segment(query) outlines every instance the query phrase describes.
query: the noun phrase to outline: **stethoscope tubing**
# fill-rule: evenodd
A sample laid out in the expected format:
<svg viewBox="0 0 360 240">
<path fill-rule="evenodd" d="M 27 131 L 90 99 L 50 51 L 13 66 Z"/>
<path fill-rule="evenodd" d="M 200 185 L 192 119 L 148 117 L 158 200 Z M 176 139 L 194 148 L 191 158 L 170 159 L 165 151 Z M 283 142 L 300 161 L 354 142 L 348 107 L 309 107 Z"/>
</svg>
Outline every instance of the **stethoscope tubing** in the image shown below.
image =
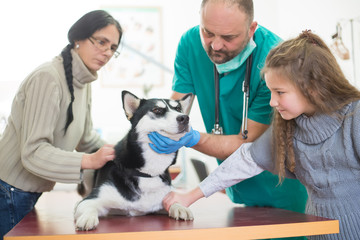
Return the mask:
<svg viewBox="0 0 360 240">
<path fill-rule="evenodd" d="M 243 105 L 243 114 L 242 119 L 241 134 L 243 138 L 243 139 L 247 139 L 248 135 L 247 123 L 248 117 L 248 110 L 250 86 L 250 81 L 252 65 L 252 54 L 250 54 L 246 61 L 246 67 L 245 78 L 244 78 L 242 90 L 244 94 Z M 215 121 L 214 128 L 212 131 L 213 134 L 222 134 L 222 128 L 219 122 L 219 104 L 220 100 L 219 95 L 220 91 L 219 74 L 216 68 L 216 66 L 214 63 L 214 72 L 215 94 Z"/>
</svg>

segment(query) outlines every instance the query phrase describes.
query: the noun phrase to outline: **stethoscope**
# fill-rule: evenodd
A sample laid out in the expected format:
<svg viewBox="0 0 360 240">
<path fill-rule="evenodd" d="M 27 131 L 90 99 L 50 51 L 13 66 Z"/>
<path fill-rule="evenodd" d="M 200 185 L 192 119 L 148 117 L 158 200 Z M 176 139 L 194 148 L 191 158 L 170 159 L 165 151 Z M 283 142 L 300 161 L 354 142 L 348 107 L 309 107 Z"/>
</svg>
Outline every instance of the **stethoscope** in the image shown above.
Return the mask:
<svg viewBox="0 0 360 240">
<path fill-rule="evenodd" d="M 241 134 L 243 138 L 243 139 L 247 139 L 248 130 L 247 130 L 248 108 L 249 93 L 250 87 L 250 80 L 252 64 L 252 54 L 250 54 L 246 61 L 246 68 L 245 77 L 243 83 L 242 90 L 244 94 L 243 107 L 243 113 L 241 130 Z M 217 70 L 215 65 L 214 64 L 214 68 L 215 90 L 215 122 L 213 130 L 212 128 L 212 133 L 216 135 L 220 135 L 223 134 L 223 130 L 220 124 L 219 123 L 219 100 L 220 102 L 219 95 L 220 90 L 219 87 L 219 74 Z"/>
</svg>

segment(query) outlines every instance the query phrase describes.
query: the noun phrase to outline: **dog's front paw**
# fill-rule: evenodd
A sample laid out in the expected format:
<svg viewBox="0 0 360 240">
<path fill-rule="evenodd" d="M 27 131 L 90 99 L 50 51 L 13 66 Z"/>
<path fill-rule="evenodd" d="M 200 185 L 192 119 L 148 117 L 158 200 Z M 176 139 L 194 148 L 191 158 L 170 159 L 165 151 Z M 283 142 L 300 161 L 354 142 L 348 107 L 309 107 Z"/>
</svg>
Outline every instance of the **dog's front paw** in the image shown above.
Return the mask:
<svg viewBox="0 0 360 240">
<path fill-rule="evenodd" d="M 89 201 L 85 200 L 78 203 L 75 208 L 74 214 L 75 224 L 76 230 L 82 231 L 86 231 L 95 229 L 99 223 L 98 214 L 98 212 L 89 205 Z"/>
<path fill-rule="evenodd" d="M 99 223 L 99 220 L 97 214 L 81 214 L 76 220 L 75 218 L 75 222 L 76 230 L 83 231 L 87 231 L 95 229 Z"/>
<path fill-rule="evenodd" d="M 169 212 L 169 217 L 173 218 L 177 220 L 194 220 L 193 215 L 190 209 L 183 206 L 178 203 L 175 203 L 170 207 Z"/>
</svg>

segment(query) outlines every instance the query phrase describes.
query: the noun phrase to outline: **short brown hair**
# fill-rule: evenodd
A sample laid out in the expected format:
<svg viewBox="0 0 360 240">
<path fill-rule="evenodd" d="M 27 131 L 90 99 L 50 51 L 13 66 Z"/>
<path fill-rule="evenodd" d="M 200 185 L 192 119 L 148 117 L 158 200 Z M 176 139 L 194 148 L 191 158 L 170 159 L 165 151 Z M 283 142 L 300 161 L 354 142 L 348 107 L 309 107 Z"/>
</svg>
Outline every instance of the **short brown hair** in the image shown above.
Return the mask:
<svg viewBox="0 0 360 240">
<path fill-rule="evenodd" d="M 248 17 L 249 21 L 249 25 L 250 24 L 253 22 L 254 16 L 254 12 L 253 1 L 251 0 L 203 0 L 201 4 L 201 10 L 206 4 L 207 3 L 212 1 L 213 2 L 217 1 L 219 2 L 221 1 L 225 3 L 225 4 L 229 4 L 231 6 L 235 4 L 237 4 L 240 10 L 244 11 Z"/>
</svg>

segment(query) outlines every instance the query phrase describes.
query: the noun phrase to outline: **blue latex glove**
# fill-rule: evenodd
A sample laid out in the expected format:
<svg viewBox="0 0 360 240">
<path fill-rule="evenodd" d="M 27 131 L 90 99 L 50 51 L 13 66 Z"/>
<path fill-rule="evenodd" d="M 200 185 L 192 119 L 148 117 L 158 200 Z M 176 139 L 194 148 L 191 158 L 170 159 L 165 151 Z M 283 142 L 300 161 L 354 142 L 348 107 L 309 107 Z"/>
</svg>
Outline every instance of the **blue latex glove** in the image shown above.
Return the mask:
<svg viewBox="0 0 360 240">
<path fill-rule="evenodd" d="M 175 152 L 180 148 L 183 146 L 187 147 L 191 147 L 195 145 L 199 142 L 200 138 L 200 134 L 198 131 L 194 130 L 191 128 L 192 129 L 181 138 L 177 141 L 171 139 L 162 135 L 157 132 L 153 132 L 149 134 L 148 135 L 149 139 L 153 142 L 148 145 L 156 152 L 162 154 L 167 154 Z"/>
</svg>

